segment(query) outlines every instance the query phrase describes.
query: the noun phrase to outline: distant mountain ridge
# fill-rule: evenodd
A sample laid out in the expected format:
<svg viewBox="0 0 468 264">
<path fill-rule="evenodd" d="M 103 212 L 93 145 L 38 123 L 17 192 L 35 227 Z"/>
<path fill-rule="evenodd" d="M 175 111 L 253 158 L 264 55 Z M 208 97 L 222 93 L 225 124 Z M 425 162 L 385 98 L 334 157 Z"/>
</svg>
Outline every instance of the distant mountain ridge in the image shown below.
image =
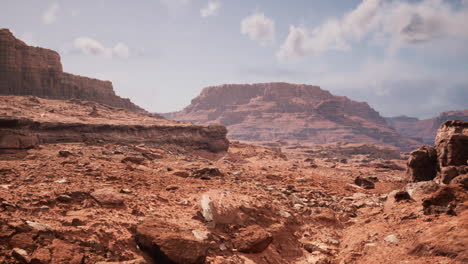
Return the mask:
<svg viewBox="0 0 468 264">
<path fill-rule="evenodd" d="M 229 138 L 254 141 L 294 140 L 305 140 L 318 144 L 335 142 L 366 143 L 372 143 L 395 146 L 401 149 L 408 150 L 416 146 L 419 142 L 402 136 L 389 126 L 384 118 L 366 103 L 354 101 L 344 96 L 335 96 L 317 86 L 276 82 L 275 83 L 239 84 L 228 84 L 204 88 L 198 97 L 193 99 L 190 105 L 178 112 L 163 114 L 166 118 L 182 121 L 189 121 L 197 123 L 220 123 L 228 127 Z"/>
<path fill-rule="evenodd" d="M 427 119 L 421 120 L 417 118 L 404 116 L 392 117 L 386 118 L 386 119 L 390 126 L 394 127 L 401 135 L 405 136 L 429 145 L 434 145 L 434 139 L 437 133 L 437 129 L 446 121 L 451 120 L 455 120 L 468 121 L 468 109 L 463 109 L 465 110 L 451 111 L 444 112 L 435 117 Z"/>
</svg>

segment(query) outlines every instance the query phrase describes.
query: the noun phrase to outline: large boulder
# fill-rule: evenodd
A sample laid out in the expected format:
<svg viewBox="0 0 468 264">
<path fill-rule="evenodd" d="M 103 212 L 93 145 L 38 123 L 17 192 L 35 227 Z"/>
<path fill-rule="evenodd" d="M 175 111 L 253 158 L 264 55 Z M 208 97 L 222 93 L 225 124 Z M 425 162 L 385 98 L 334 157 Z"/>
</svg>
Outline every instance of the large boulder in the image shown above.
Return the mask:
<svg viewBox="0 0 468 264">
<path fill-rule="evenodd" d="M 417 149 L 411 152 L 407 164 L 407 174 L 412 182 L 429 181 L 433 180 L 436 176 L 437 172 L 437 154 L 435 148 L 428 146 L 422 146 Z"/>
<path fill-rule="evenodd" d="M 155 216 L 147 219 L 137 226 L 136 235 L 136 241 L 140 248 L 153 258 L 155 263 L 170 263 L 193 264 L 204 263 L 208 248 L 207 242 L 196 237 L 192 231 L 187 227 L 183 225 L 176 225 L 168 222 L 164 222 Z"/>
<path fill-rule="evenodd" d="M 468 169 L 467 163 L 468 159 L 468 122 L 455 120 L 445 122 L 439 129 L 436 138 L 435 149 L 437 153 L 439 175 L 438 176 L 438 181 L 448 184 L 455 178 L 460 175 L 467 173 Z"/>
</svg>

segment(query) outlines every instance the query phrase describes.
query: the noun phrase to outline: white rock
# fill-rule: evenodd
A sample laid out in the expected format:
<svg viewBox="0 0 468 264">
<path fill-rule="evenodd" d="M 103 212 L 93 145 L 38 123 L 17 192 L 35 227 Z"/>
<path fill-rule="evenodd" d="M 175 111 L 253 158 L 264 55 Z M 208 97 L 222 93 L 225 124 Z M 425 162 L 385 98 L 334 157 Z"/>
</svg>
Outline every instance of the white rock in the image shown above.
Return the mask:
<svg viewBox="0 0 468 264">
<path fill-rule="evenodd" d="M 31 221 L 25 221 L 28 226 L 33 229 L 37 231 L 47 231 L 51 229 L 49 225 Z"/>
<path fill-rule="evenodd" d="M 384 241 L 395 244 L 397 244 L 399 241 L 398 237 L 394 234 L 393 234 L 386 236 L 384 239 Z"/>
<path fill-rule="evenodd" d="M 62 179 L 54 181 L 56 183 L 64 184 L 68 183 L 68 180 L 66 179 Z"/>
<path fill-rule="evenodd" d="M 208 238 L 208 234 L 210 234 L 210 232 L 209 231 L 197 230 L 192 230 L 192 233 L 197 240 L 202 241 L 207 240 Z"/>
<path fill-rule="evenodd" d="M 209 222 L 213 221 L 213 203 L 209 195 L 205 194 L 201 196 L 203 197 L 202 198 L 200 203 L 201 211 L 201 212 L 206 221 Z"/>
</svg>

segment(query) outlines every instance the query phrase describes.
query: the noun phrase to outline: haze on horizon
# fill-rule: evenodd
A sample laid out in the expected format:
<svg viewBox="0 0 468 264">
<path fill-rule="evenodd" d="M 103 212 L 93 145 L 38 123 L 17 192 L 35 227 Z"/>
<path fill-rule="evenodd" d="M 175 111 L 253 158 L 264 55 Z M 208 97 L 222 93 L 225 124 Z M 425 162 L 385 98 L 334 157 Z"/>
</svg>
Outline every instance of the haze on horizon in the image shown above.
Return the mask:
<svg viewBox="0 0 468 264">
<path fill-rule="evenodd" d="M 384 116 L 408 115 L 423 118 L 432 117 L 443 111 L 468 109 L 468 0 L 377 0 L 321 1 L 299 0 L 293 2 L 278 0 L 154 0 L 142 2 L 94 0 L 73 1 L 59 0 L 30 1 L 24 0 L 3 0 L 0 12 L 0 27 L 9 29 L 20 39 L 31 45 L 52 49 L 59 52 L 66 72 L 112 81 L 118 95 L 129 98 L 135 103 L 153 112 L 168 112 L 183 109 L 204 87 L 229 83 L 284 82 L 318 85 L 336 95 L 345 95 L 352 99 L 367 102 Z"/>
</svg>

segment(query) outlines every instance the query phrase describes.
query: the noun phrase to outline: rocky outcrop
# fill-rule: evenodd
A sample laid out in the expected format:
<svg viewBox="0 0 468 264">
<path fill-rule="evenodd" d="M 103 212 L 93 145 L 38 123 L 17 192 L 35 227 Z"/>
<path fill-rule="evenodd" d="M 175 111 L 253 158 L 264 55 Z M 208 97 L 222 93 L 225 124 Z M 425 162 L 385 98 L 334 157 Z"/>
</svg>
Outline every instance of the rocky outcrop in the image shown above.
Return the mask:
<svg viewBox="0 0 468 264">
<path fill-rule="evenodd" d="M 406 137 L 408 137 L 428 145 L 434 145 L 434 139 L 436 136 L 438 128 L 445 122 L 449 120 L 455 120 L 468 121 L 468 109 L 464 109 L 466 110 L 443 112 L 438 116 L 433 118 L 421 120 L 417 118 L 404 116 L 385 118 L 389 125 L 397 130 L 397 132 Z"/>
<path fill-rule="evenodd" d="M 205 151 L 213 153 L 222 153 L 228 150 L 229 142 L 226 138 L 227 131 L 225 127 L 220 125 L 196 125 L 164 120 L 120 109 L 109 107 L 92 102 L 49 100 L 16 96 L 0 96 L 0 103 L 5 111 L 4 116 L 0 116 L 0 149 L 25 149 L 34 147 L 40 144 L 81 142 L 97 143 L 102 142 L 113 142 L 124 144 L 165 145 L 193 151 Z M 97 115 L 89 115 L 93 112 Z"/>
<path fill-rule="evenodd" d="M 20 119 L 8 118 L 6 119 L 0 119 L 0 149 L 24 149 L 34 147 L 40 144 L 65 143 L 78 142 L 113 142 L 139 144 L 138 143 L 161 145 L 172 145 L 189 148 L 193 150 L 206 150 L 214 153 L 223 152 L 227 150 L 229 144 L 225 136 L 227 132 L 225 127 L 220 125 L 213 125 L 205 126 L 201 125 L 185 126 L 160 125 L 146 126 L 101 124 L 67 123 L 55 123 L 50 122 L 40 123 L 25 119 Z"/>
<path fill-rule="evenodd" d="M 437 154 L 434 148 L 429 146 L 421 146 L 416 150 L 412 151 L 408 160 L 407 173 L 410 177 L 412 182 L 429 181 L 433 180 L 436 176 L 437 172 Z"/>
<path fill-rule="evenodd" d="M 468 122 L 455 120 L 456 121 L 446 121 L 438 130 L 436 141 L 434 148 L 426 146 L 422 147 L 412 152 L 408 161 L 408 174 L 412 181 L 422 181 L 434 179 L 441 184 L 458 183 L 463 184 L 462 178 L 466 181 L 468 170 Z"/>
<path fill-rule="evenodd" d="M 20 40 L 15 38 L 11 32 L 7 29 L 0 29 L 0 95 L 32 95 L 45 98 L 56 99 L 77 99 L 93 101 L 138 112 L 144 112 L 144 110 L 134 104 L 128 99 L 122 98 L 116 95 L 110 81 L 104 81 L 75 75 L 63 72 L 60 55 L 55 51 L 38 47 L 29 46 Z"/>
<path fill-rule="evenodd" d="M 435 148 L 437 152 L 438 162 L 438 180 L 444 183 L 450 183 L 457 177 L 464 174 L 468 174 L 468 122 L 460 121 L 446 121 L 439 129 L 437 134 Z"/>
<path fill-rule="evenodd" d="M 344 97 L 333 95 L 317 86 L 301 84 L 277 83 L 261 83 L 257 84 L 229 84 L 204 88 L 198 97 L 194 98 L 189 106 L 179 112 L 165 114 L 166 118 L 182 121 L 190 121 L 198 123 L 220 123 L 227 126 L 230 138 L 253 141 L 294 140 L 307 141 L 320 144 L 333 142 L 372 143 L 396 146 L 403 149 L 410 149 L 417 146 L 417 142 L 401 136 L 388 126 L 385 120 L 365 102 L 357 102 Z"/>
</svg>

